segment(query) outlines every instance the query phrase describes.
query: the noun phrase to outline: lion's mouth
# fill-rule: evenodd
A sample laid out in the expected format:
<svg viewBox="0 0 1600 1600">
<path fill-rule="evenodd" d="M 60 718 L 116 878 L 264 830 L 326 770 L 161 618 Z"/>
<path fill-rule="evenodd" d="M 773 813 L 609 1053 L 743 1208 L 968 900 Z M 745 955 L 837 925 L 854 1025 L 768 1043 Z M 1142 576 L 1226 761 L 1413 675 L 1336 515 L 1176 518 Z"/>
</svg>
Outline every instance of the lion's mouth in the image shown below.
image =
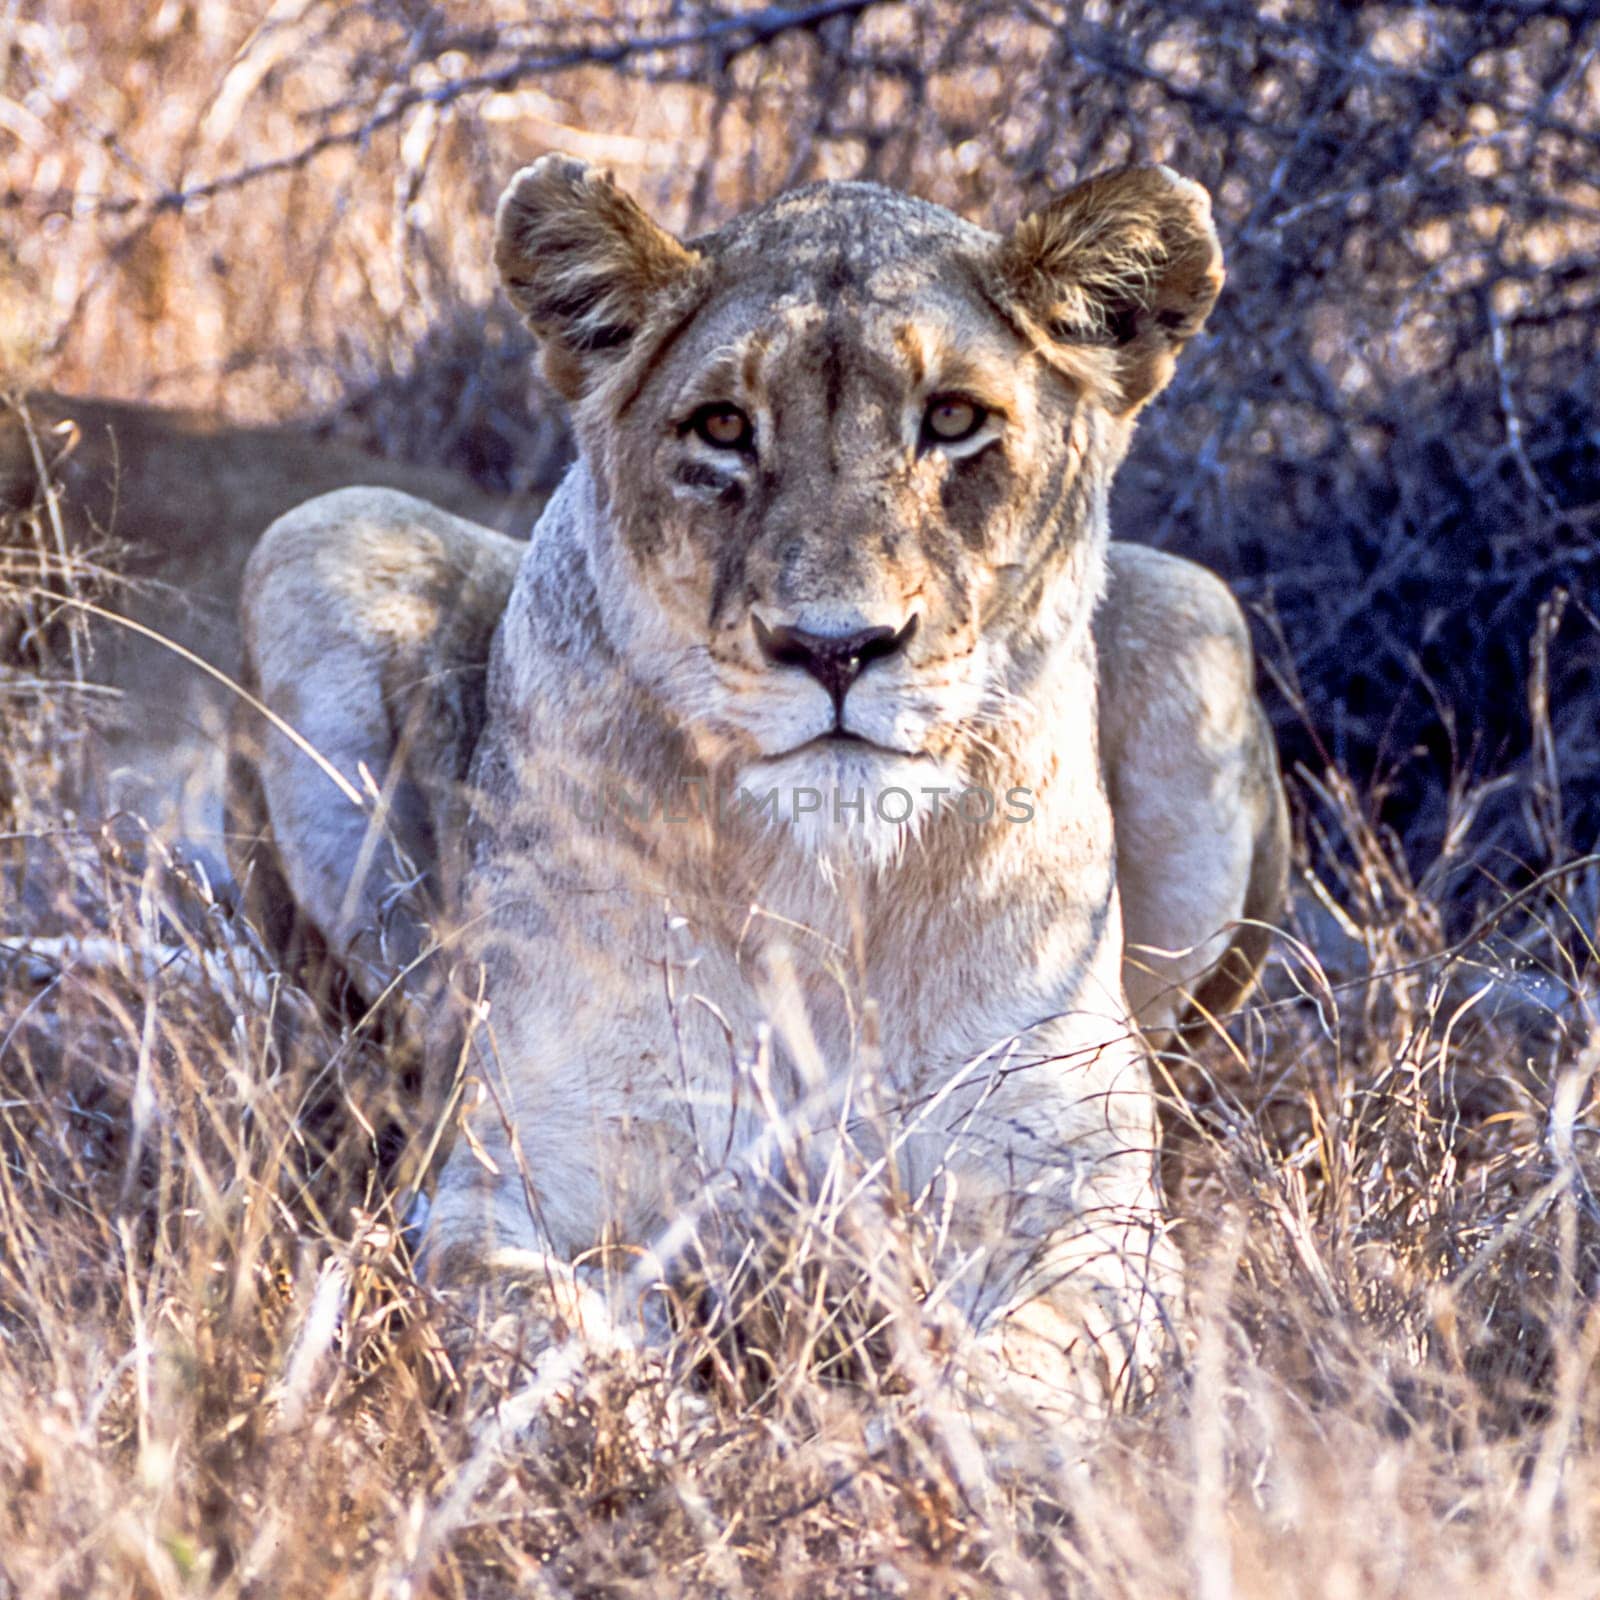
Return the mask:
<svg viewBox="0 0 1600 1600">
<path fill-rule="evenodd" d="M 841 765 L 839 771 L 853 771 L 863 775 L 874 771 L 878 762 L 926 762 L 934 759 L 925 751 L 882 743 L 846 729 L 836 728 L 778 754 L 764 758 L 768 761 L 789 761 L 798 758 L 830 758 Z"/>
<path fill-rule="evenodd" d="M 788 754 L 797 754 L 804 751 L 853 747 L 863 752 L 874 751 L 888 755 L 903 756 L 912 753 L 879 743 L 842 727 L 835 728 L 796 747 Z"/>
</svg>

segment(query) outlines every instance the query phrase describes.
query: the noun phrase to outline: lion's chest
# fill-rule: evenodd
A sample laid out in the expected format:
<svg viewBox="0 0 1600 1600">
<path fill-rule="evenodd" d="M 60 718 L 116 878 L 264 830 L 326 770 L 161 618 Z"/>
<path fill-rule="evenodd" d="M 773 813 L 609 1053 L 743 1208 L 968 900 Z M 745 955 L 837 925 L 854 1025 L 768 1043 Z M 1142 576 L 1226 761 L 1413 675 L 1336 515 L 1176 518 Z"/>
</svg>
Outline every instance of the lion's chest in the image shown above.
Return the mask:
<svg viewBox="0 0 1600 1600">
<path fill-rule="evenodd" d="M 621 1007 L 607 1028 L 607 1056 L 574 1064 L 580 1077 L 562 1091 L 583 1101 L 589 1120 L 610 1130 L 606 1170 L 625 1177 L 624 1232 L 647 1232 L 715 1177 L 788 1149 L 818 1169 L 832 1159 L 842 1130 L 859 1149 L 894 1140 L 904 1181 L 918 1188 L 941 1162 L 949 1131 L 1013 1074 L 1027 1072 L 1047 1099 L 1065 1078 L 1080 1080 L 1085 1105 L 1095 1092 L 1082 1065 L 1128 1035 L 1119 986 L 1120 929 L 1109 869 L 1085 878 L 1077 895 L 1045 894 L 1021 881 L 997 887 L 994 901 L 919 898 L 847 904 L 836 890 L 804 894 L 771 882 L 734 917 L 699 915 L 687 900 L 661 908 L 626 958 L 631 980 L 618 985 L 640 1003 Z"/>
</svg>

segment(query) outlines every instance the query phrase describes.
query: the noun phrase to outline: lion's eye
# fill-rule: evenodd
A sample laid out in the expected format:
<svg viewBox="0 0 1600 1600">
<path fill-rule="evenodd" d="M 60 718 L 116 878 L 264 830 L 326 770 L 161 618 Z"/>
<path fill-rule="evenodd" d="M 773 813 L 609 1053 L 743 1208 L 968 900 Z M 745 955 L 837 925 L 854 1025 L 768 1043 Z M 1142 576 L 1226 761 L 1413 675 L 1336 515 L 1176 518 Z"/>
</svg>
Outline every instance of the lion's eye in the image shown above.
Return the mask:
<svg viewBox="0 0 1600 1600">
<path fill-rule="evenodd" d="M 753 428 L 748 417 L 737 407 L 723 403 L 712 403 L 700 407 L 691 418 L 689 426 L 703 441 L 717 449 L 747 451 L 753 444 Z"/>
<path fill-rule="evenodd" d="M 975 434 L 987 418 L 988 412 L 976 402 L 959 395 L 935 396 L 929 403 L 924 416 L 923 429 L 925 440 L 932 443 L 956 443 L 966 440 Z"/>
</svg>

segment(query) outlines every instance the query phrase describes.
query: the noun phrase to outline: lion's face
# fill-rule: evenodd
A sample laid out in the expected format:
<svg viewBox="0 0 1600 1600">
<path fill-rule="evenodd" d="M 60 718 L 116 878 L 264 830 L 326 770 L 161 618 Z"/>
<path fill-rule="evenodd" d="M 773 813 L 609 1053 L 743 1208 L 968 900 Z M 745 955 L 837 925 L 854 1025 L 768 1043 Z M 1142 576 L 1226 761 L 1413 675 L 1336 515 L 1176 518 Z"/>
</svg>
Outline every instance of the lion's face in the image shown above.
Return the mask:
<svg viewBox="0 0 1600 1600">
<path fill-rule="evenodd" d="M 706 760 L 752 791 L 812 789 L 824 796 L 811 837 L 862 814 L 832 804 L 893 789 L 918 797 L 939 788 L 1005 788 L 1003 724 L 1027 713 L 1030 678 L 1065 635 L 1082 638 L 1100 583 L 1105 493 L 1138 406 L 1163 382 L 1178 344 L 1198 326 L 1221 278 L 1202 191 L 1155 168 L 1111 176 L 1073 192 L 1078 204 L 999 239 L 933 206 L 868 185 L 826 185 L 785 197 L 689 247 L 673 241 L 611 187 L 575 164 L 547 158 L 515 180 L 500 210 L 499 260 L 505 280 L 545 344 L 547 371 L 577 404 L 579 432 L 604 508 L 605 559 L 617 582 L 611 632 Z"/>
<path fill-rule="evenodd" d="M 665 690 L 703 737 L 725 743 L 743 781 L 853 791 L 952 782 L 972 774 L 986 725 L 1005 715 L 1010 646 L 1028 611 L 1013 603 L 1050 550 L 1075 451 L 1072 395 L 1029 355 L 1021 336 L 981 298 L 972 276 L 994 242 L 941 213 L 865 188 L 817 190 L 777 205 L 715 252 L 697 311 L 676 337 L 666 336 L 628 408 L 615 418 L 607 484 L 631 572 L 659 614 L 661 661 L 674 665 Z"/>
</svg>

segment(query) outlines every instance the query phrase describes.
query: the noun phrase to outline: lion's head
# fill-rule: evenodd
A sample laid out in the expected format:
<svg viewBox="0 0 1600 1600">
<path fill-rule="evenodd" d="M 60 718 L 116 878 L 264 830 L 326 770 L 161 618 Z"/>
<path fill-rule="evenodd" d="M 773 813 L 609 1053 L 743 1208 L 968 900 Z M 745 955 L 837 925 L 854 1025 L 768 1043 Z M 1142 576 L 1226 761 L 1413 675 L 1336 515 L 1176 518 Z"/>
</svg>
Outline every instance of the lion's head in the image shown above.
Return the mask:
<svg viewBox="0 0 1600 1600">
<path fill-rule="evenodd" d="M 1102 578 L 1106 494 L 1138 411 L 1169 379 L 1177 352 L 1205 321 L 1223 277 L 1205 190 L 1161 167 L 1130 168 L 1091 179 L 996 236 L 936 206 L 868 184 L 828 183 L 785 195 L 704 238 L 680 243 L 599 173 L 552 155 L 518 173 L 500 202 L 495 255 L 506 289 L 541 342 L 546 375 L 571 404 L 600 510 L 595 557 L 608 580 L 606 629 L 709 764 L 751 787 L 812 786 L 826 794 L 1007 782 L 996 766 L 1006 721 L 1027 714 L 1030 687 L 1048 654 L 1084 638 Z"/>
</svg>

